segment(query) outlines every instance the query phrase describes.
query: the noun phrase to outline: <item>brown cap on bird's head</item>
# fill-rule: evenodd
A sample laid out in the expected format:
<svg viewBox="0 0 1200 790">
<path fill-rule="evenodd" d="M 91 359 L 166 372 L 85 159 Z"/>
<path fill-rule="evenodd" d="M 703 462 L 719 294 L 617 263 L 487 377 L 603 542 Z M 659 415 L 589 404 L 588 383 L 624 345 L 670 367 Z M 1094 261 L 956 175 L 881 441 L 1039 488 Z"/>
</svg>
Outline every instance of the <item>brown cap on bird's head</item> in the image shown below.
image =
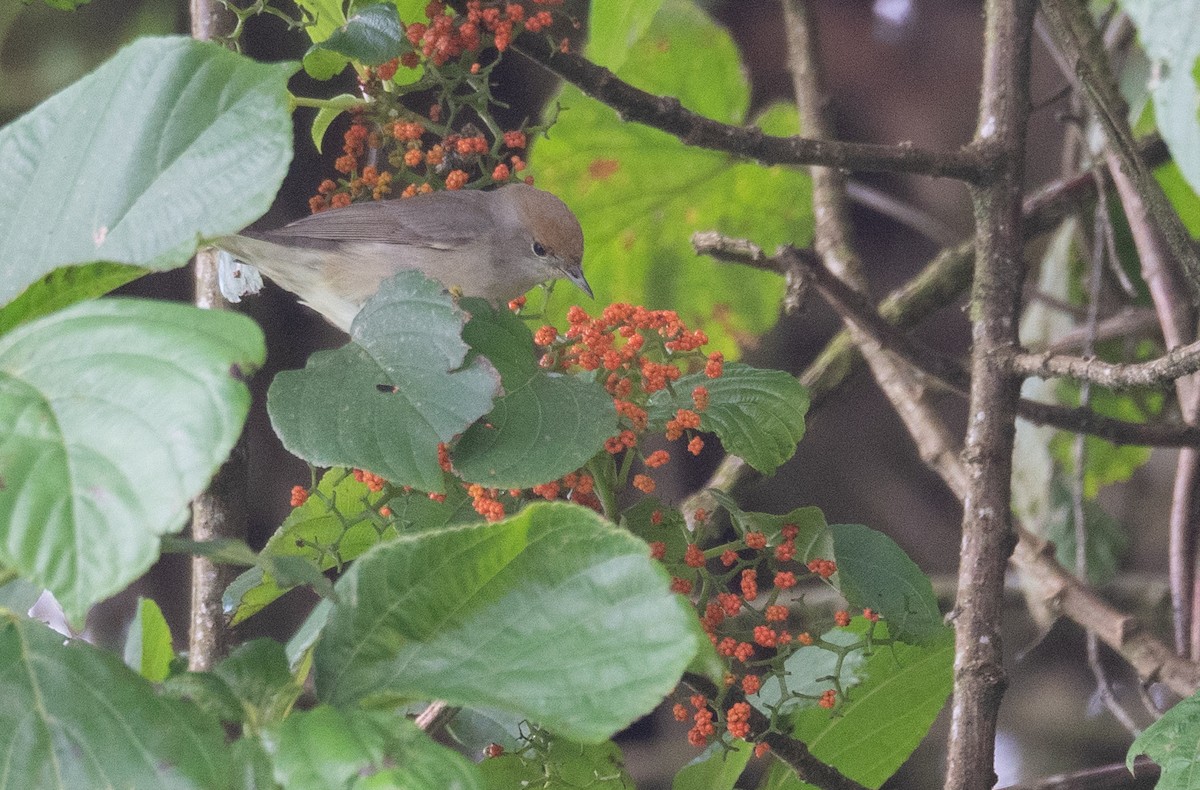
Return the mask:
<svg viewBox="0 0 1200 790">
<path fill-rule="evenodd" d="M 516 198 L 515 204 L 524 224 L 533 231 L 535 254 L 541 247 L 543 254 L 556 261 L 564 276 L 591 297 L 593 293 L 583 274 L 581 265 L 584 248 L 583 232 L 576 217 L 561 199 L 550 193 L 525 184 L 509 184 L 501 188 Z"/>
</svg>

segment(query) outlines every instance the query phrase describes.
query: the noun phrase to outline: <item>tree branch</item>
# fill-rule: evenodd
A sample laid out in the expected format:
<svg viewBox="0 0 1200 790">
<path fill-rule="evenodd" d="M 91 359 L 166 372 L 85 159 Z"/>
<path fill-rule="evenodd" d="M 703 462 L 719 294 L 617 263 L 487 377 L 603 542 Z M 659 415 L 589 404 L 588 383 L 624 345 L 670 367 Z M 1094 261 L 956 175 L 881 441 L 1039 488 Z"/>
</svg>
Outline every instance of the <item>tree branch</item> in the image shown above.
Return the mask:
<svg viewBox="0 0 1200 790">
<path fill-rule="evenodd" d="M 623 120 L 638 122 L 676 136 L 685 144 L 732 154 L 767 164 L 819 165 L 847 170 L 902 172 L 952 178 L 969 182 L 977 181 L 986 168 L 977 153 L 969 149 L 937 152 L 919 149 L 907 142 L 892 146 L 845 142 L 796 136 L 782 137 L 764 134 L 759 128 L 723 124 L 687 109 L 674 97 L 658 96 L 641 90 L 618 78 L 609 70 L 572 53 L 563 53 L 553 48 L 546 36 L 524 33 L 516 39 L 513 49 L 577 87 L 589 96 L 613 108 Z"/>
<path fill-rule="evenodd" d="M 1020 381 L 996 362 L 996 356 L 1016 350 L 1019 306 L 1024 275 L 1021 186 L 1029 97 L 1029 59 L 1035 3 L 1031 0 L 987 0 L 985 7 L 985 40 L 982 91 L 976 143 L 995 150 L 1000 169 L 988 184 L 971 189 L 976 218 L 976 262 L 971 301 L 973 347 L 967 433 L 963 455 L 969 486 L 964 505 L 958 593 L 953 613 L 956 635 L 954 695 L 945 788 L 984 788 L 995 786 L 994 753 L 997 714 L 1007 681 L 1001 644 L 1002 602 L 1005 569 L 1015 541 L 1011 521 L 1011 484 L 1013 440 Z"/>
<path fill-rule="evenodd" d="M 192 560 L 191 605 L 188 660 L 190 671 L 210 670 L 228 651 L 229 632 L 226 623 L 222 598 L 225 590 L 235 577 L 238 570 L 234 566 L 216 564 L 207 557 L 194 556 Z M 207 541 L 225 538 L 244 539 L 248 531 L 245 445 L 240 439 L 228 459 L 217 472 L 207 490 L 192 502 L 191 534 L 194 541 Z M 190 0 L 192 36 L 200 40 L 219 38 L 233 29 L 234 17 L 215 0 Z M 194 266 L 195 304 L 204 309 L 229 309 L 219 290 L 215 252 L 206 250 L 197 253 Z M 197 184 L 195 189 L 205 189 L 205 184 Z"/>
<path fill-rule="evenodd" d="M 723 260 L 779 273 L 798 270 L 798 276 L 812 278 L 814 288 L 825 297 L 842 319 L 854 325 L 859 333 L 881 348 L 902 358 L 905 363 L 936 379 L 951 391 L 965 395 L 970 387 L 967 373 L 953 361 L 940 357 L 911 340 L 871 308 L 868 302 L 820 266 L 811 252 L 784 247 L 779 255 L 768 257 L 753 242 L 728 238 L 714 232 L 701 232 L 693 235 L 693 245 L 698 252 Z M 1071 408 L 1022 398 L 1017 405 L 1017 415 L 1036 424 L 1046 425 L 1073 432 L 1094 435 L 1117 444 L 1170 447 L 1200 446 L 1200 428 L 1186 424 L 1136 423 L 1105 417 L 1085 408 Z M 684 509 L 711 508 L 711 503 L 689 500 Z M 722 488 L 728 481 L 713 479 L 704 488 Z M 739 474 L 731 469 L 724 474 Z"/>
<path fill-rule="evenodd" d="M 1200 341 L 1175 348 L 1163 356 L 1147 362 L 1116 364 L 1095 359 L 1047 353 L 1016 353 L 1008 361 L 1012 372 L 1023 377 L 1036 376 L 1044 378 L 1063 377 L 1116 389 L 1153 386 L 1174 380 L 1200 370 Z"/>
</svg>

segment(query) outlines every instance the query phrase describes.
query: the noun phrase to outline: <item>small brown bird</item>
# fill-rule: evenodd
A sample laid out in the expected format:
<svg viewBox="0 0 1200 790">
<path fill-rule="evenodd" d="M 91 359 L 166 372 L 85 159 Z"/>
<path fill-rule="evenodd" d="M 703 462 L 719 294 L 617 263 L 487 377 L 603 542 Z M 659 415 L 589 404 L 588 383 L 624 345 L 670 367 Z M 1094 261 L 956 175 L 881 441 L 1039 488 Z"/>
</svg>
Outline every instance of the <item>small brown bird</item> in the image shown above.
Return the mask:
<svg viewBox="0 0 1200 790">
<path fill-rule="evenodd" d="M 346 332 L 365 301 L 376 293 L 382 281 L 404 269 L 416 269 L 462 295 L 486 298 L 499 306 L 545 281 L 566 278 L 591 297 L 593 293 L 582 272 L 583 236 L 579 221 L 557 196 L 524 184 L 511 184 L 489 192 L 474 190 L 437 192 L 412 198 L 355 204 L 318 213 L 275 230 L 248 232 L 215 240 L 212 245 L 228 254 L 221 266 L 222 292 L 234 302 L 244 293 L 257 291 L 258 277 L 236 266 L 235 261 L 256 268 Z"/>
</svg>

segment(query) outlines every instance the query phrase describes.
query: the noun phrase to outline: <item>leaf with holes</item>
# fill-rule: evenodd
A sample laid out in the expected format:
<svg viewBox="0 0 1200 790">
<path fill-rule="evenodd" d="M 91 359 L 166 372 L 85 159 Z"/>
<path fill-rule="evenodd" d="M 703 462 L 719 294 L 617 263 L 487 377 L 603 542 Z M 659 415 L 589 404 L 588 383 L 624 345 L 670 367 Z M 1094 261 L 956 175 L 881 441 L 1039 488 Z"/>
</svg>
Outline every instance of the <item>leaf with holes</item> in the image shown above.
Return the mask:
<svg viewBox="0 0 1200 790">
<path fill-rule="evenodd" d="M 490 410 L 500 382 L 494 367 L 481 357 L 466 362 L 468 347 L 460 335 L 468 317 L 439 284 L 410 269 L 384 282 L 376 295 L 369 299 L 351 325 L 351 342 L 340 349 L 313 354 L 304 370 L 282 372 L 273 380 L 268 393 L 268 413 L 286 449 L 317 467 L 345 466 L 366 469 L 398 485 L 406 485 L 428 492 L 444 491 L 443 474 L 438 462 L 438 444 L 449 441 Z"/>
</svg>

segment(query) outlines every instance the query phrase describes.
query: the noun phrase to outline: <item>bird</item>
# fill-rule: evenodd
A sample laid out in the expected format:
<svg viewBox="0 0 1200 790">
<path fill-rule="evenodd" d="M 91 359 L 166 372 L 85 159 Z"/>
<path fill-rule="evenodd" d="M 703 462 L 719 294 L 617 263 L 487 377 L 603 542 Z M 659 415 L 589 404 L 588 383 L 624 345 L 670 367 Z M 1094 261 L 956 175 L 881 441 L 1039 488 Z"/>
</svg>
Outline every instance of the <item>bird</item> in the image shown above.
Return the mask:
<svg viewBox="0 0 1200 790">
<path fill-rule="evenodd" d="M 582 271 L 584 239 L 580 222 L 564 202 L 551 193 L 516 182 L 491 191 L 469 190 L 443 191 L 406 198 L 354 204 L 317 213 L 270 231 L 249 231 L 216 239 L 210 244 L 219 251 L 221 291 L 231 302 L 262 287 L 255 269 L 293 293 L 332 324 L 348 333 L 354 317 L 385 280 L 403 270 L 416 269 L 457 295 L 485 298 L 498 308 L 543 282 L 566 278 L 593 299 L 593 292 Z"/>
</svg>

